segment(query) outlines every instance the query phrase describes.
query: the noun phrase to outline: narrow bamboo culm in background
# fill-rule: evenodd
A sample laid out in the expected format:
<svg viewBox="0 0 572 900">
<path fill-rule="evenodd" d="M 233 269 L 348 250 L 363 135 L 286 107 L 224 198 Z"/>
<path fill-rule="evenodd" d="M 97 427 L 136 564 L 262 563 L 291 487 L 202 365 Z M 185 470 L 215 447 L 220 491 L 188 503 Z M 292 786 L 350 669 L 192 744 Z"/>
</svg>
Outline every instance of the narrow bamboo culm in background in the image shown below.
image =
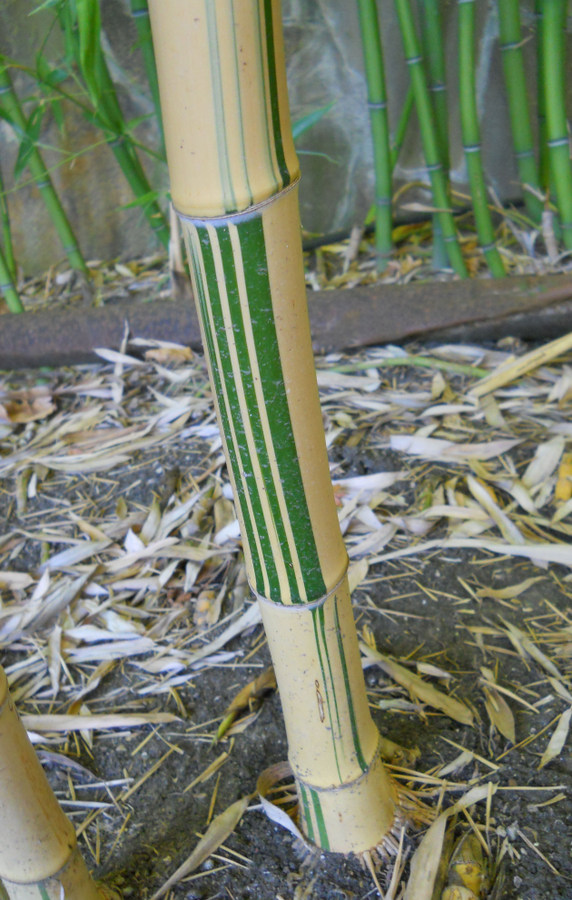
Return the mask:
<svg viewBox="0 0 572 900">
<path fill-rule="evenodd" d="M 375 239 L 377 268 L 380 272 L 385 269 L 392 250 L 392 163 L 391 159 L 389 125 L 383 56 L 379 27 L 376 0 L 358 0 L 358 8 L 365 68 L 368 91 L 368 104 L 372 134 L 375 186 Z"/>
<path fill-rule="evenodd" d="M 534 224 L 540 224 L 544 205 L 540 195 L 540 183 L 535 155 L 522 48 L 522 38 L 519 0 L 499 0 L 498 7 L 499 14 L 500 48 L 502 55 L 503 69 L 508 101 L 513 142 L 525 203 L 528 213 Z"/>
<path fill-rule="evenodd" d="M 288 736 L 289 758 L 297 784 L 302 828 L 310 840 L 326 850 L 363 852 L 382 843 L 394 823 L 394 791 L 380 759 L 380 738 L 369 712 L 347 579 L 347 556 L 340 531 L 330 478 L 309 330 L 297 195 L 298 169 L 289 118 L 279 0 L 151 0 L 150 7 L 173 201 L 185 235 L 206 352 L 242 536 L 248 579 L 259 601 L 278 682 Z"/>
<path fill-rule="evenodd" d="M 9 693 L 6 675 L 0 666 L 0 897 L 2 887 L 9 900 L 109 900 L 117 895 L 107 889 L 98 887 L 92 879 L 78 849 L 73 826 L 61 810 L 17 714 Z"/>
<path fill-rule="evenodd" d="M 67 257 L 71 266 L 88 278 L 88 270 L 69 221 L 58 197 L 47 169 L 36 145 L 30 147 L 27 164 L 33 179 L 41 194 L 62 244 Z M 25 116 L 15 92 L 6 66 L 0 63 L 0 107 L 19 140 L 25 139 L 27 124 Z"/>
<path fill-rule="evenodd" d="M 13 276 L 8 263 L 1 246 L 0 247 L 0 293 L 4 298 L 10 312 L 15 313 L 22 313 L 24 309 L 14 282 Z"/>
<path fill-rule="evenodd" d="M 143 57 L 145 71 L 154 106 L 156 122 L 159 129 L 162 148 L 164 152 L 164 140 L 156 66 L 151 33 L 148 4 L 147 0 L 130 0 L 130 6 L 131 14 L 135 24 L 138 35 L 138 45 Z"/>
<path fill-rule="evenodd" d="M 542 32 L 544 79 L 544 99 L 546 119 L 546 134 L 551 175 L 559 214 L 564 246 L 568 249 L 572 249 L 572 170 L 566 108 L 565 59 L 565 29 L 567 10 L 567 0 L 545 0 L 540 5 L 542 16 Z"/>
<path fill-rule="evenodd" d="M 450 165 L 448 127 L 449 127 L 446 82 L 445 57 L 443 42 L 443 30 L 440 11 L 440 0 L 418 0 L 418 8 L 420 21 L 421 43 L 429 89 L 441 162 L 445 173 L 449 173 Z M 433 218 L 433 268 L 437 270 L 446 268 L 448 259 L 439 216 L 434 213 Z"/>
<path fill-rule="evenodd" d="M 459 81 L 461 124 L 463 144 L 477 232 L 480 244 L 493 278 L 505 276 L 505 268 L 495 243 L 495 237 L 484 178 L 481 153 L 480 130 L 476 98 L 475 75 L 475 0 L 458 0 L 459 58 Z"/>
<path fill-rule="evenodd" d="M 468 275 L 458 241 L 455 224 L 449 205 L 449 196 L 447 179 L 440 156 L 439 142 L 434 121 L 432 105 L 423 64 L 423 59 L 409 0 L 395 0 L 404 50 L 410 74 L 420 126 L 426 166 L 431 184 L 434 205 L 437 212 L 450 264 L 456 273 L 464 277 Z"/>
<path fill-rule="evenodd" d="M 539 179 L 542 190 L 548 196 L 550 188 L 550 167 L 546 134 L 545 76 L 543 36 L 543 0 L 535 0 L 536 61 L 536 89 L 539 155 Z"/>
</svg>

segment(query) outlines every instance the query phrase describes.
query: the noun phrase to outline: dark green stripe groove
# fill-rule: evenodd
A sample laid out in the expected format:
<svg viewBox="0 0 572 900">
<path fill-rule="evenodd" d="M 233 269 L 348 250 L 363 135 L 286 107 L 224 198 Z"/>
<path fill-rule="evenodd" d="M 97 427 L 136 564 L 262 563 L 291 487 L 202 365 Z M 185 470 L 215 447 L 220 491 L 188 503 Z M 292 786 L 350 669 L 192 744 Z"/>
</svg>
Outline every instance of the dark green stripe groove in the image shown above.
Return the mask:
<svg viewBox="0 0 572 900">
<path fill-rule="evenodd" d="M 235 212 L 237 208 L 234 193 L 228 159 L 228 152 L 224 111 L 224 100 L 220 68 L 216 16 L 216 4 L 209 0 L 205 0 L 205 7 L 210 51 L 209 55 L 211 74 L 211 81 L 214 97 L 214 106 L 218 151 L 219 168 L 226 212 Z"/>
<path fill-rule="evenodd" d="M 311 811 L 308 800 L 307 792 L 305 786 L 301 783 L 297 781 L 297 786 L 301 797 L 304 813 L 304 818 L 306 825 L 306 832 L 310 841 L 314 842 L 314 829 L 311 815 Z"/>
<path fill-rule="evenodd" d="M 272 0 L 264 0 L 265 35 L 267 52 L 269 92 L 272 121 L 273 136 L 277 161 L 283 189 L 291 183 L 291 176 L 287 166 L 284 151 L 280 119 L 279 110 L 279 102 L 277 86 L 276 59 L 274 40 L 275 40 L 273 19 Z"/>
<path fill-rule="evenodd" d="M 244 119 L 242 111 L 242 100 L 240 86 L 240 67 L 238 55 L 238 39 L 233 44 L 236 94 L 236 103 L 238 110 L 238 120 L 240 129 L 241 155 L 241 160 L 243 171 L 243 175 L 248 193 L 248 206 L 252 206 L 253 198 L 248 173 L 247 158 L 244 133 Z M 236 28 L 234 12 L 234 5 L 230 9 L 231 14 L 233 30 L 236 35 Z"/>
<path fill-rule="evenodd" d="M 341 774 L 338 756 L 338 743 L 334 735 L 333 723 L 334 717 L 332 714 L 331 701 L 331 696 L 333 692 L 336 709 L 336 714 L 339 730 L 339 718 L 337 710 L 337 702 L 335 694 L 329 685 L 323 658 L 325 654 L 328 665 L 331 686 L 333 684 L 331 675 L 331 671 L 327 645 L 323 625 L 323 606 L 321 605 L 312 610 L 312 618 L 314 633 L 315 645 L 317 650 L 325 697 L 328 710 L 328 714 L 330 725 L 330 733 L 339 782 L 342 783 L 343 779 Z"/>
<path fill-rule="evenodd" d="M 343 674 L 346 696 L 350 719 L 354 747 L 359 765 L 363 773 L 367 770 L 368 766 L 363 755 L 352 698 L 352 694 L 342 637 L 338 611 L 338 598 L 336 593 L 334 600 L 334 607 L 335 629 L 337 638 L 339 655 Z"/>
<path fill-rule="evenodd" d="M 311 788 L 308 788 L 312 801 L 319 837 L 319 845 L 321 849 L 328 850 L 330 849 L 329 839 L 323 815 L 319 793 Z"/>
</svg>

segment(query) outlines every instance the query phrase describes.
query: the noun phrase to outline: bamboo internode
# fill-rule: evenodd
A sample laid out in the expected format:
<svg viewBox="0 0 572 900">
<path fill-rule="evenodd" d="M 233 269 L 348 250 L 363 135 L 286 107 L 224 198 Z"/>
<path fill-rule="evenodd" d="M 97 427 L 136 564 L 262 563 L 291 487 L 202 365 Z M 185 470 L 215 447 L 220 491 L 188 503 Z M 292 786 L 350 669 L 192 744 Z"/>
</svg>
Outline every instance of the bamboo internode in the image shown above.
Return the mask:
<svg viewBox="0 0 572 900">
<path fill-rule="evenodd" d="M 0 667 L 0 880 L 10 900 L 84 900 L 102 900 L 102 896 L 92 879 L 77 848 L 74 828 L 60 808 L 10 698 L 6 676 Z"/>
<path fill-rule="evenodd" d="M 394 822 L 394 796 L 379 757 L 379 736 L 369 713 L 346 575 L 347 561 L 331 484 L 313 358 L 306 300 L 297 191 L 299 171 L 290 130 L 279 0 L 152 0 L 150 7 L 174 204 L 179 212 L 186 241 L 203 338 L 242 535 L 248 577 L 260 603 L 283 702 L 291 765 L 297 781 L 302 823 L 308 837 L 323 849 L 362 852 L 381 843 Z"/>
</svg>

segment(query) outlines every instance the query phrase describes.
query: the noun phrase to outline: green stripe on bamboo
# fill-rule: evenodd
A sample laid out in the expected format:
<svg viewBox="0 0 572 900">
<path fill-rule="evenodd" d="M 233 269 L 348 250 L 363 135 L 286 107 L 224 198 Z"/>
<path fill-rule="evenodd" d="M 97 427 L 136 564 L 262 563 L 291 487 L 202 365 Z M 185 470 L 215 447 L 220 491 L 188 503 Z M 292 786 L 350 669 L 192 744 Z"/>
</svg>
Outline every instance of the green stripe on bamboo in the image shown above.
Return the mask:
<svg viewBox="0 0 572 900">
<path fill-rule="evenodd" d="M 358 0 L 358 8 L 368 93 L 368 104 L 373 146 L 375 193 L 375 238 L 377 269 L 382 272 L 386 267 L 392 251 L 392 171 L 389 126 L 383 55 L 376 4 L 375 0 Z"/>
<path fill-rule="evenodd" d="M 448 125 L 448 110 L 446 84 L 445 53 L 443 43 L 443 32 L 439 0 L 417 0 L 420 17 L 420 28 L 422 49 L 433 111 L 441 162 L 446 173 L 450 168 Z M 438 216 L 433 215 L 433 266 L 437 271 L 447 266 L 447 253 Z"/>
<path fill-rule="evenodd" d="M 89 272 L 66 214 L 62 206 L 42 157 L 37 148 L 33 145 L 28 152 L 27 165 L 34 181 L 40 192 L 72 268 L 82 273 L 85 277 L 89 277 Z M 6 66 L 0 63 L 0 105 L 20 142 L 30 140 L 27 136 L 27 122 L 14 89 Z"/>
<path fill-rule="evenodd" d="M 543 22 L 542 29 L 544 72 L 544 94 L 546 118 L 546 134 L 551 172 L 561 224 L 563 242 L 567 249 L 572 249 L 572 171 L 566 110 L 565 83 L 565 29 L 567 10 L 567 0 L 546 0 L 542 4 Z"/>
<path fill-rule="evenodd" d="M 432 106 L 423 64 L 423 60 L 409 0 L 395 0 L 395 5 L 398 16 L 402 40 L 414 93 L 420 127 L 426 165 L 431 184 L 434 206 L 436 207 L 450 264 L 460 277 L 467 277 L 467 272 L 458 240 L 454 221 L 449 205 L 449 200 L 447 179 L 440 159 L 439 144 L 433 117 Z"/>
<path fill-rule="evenodd" d="M 540 182 L 536 163 L 522 48 L 522 38 L 519 0 L 499 0 L 499 33 L 505 83 L 507 92 L 513 144 L 526 207 L 529 215 L 535 224 L 540 224 L 543 210 L 543 203 L 540 197 Z"/>
<path fill-rule="evenodd" d="M 495 243 L 495 235 L 488 203 L 481 156 L 480 133 L 476 98 L 475 79 L 475 17 L 474 0 L 458 0 L 459 58 L 459 81 L 461 125 L 465 156 L 477 232 L 481 247 L 493 277 L 501 277 L 505 275 L 505 268 Z"/>
</svg>

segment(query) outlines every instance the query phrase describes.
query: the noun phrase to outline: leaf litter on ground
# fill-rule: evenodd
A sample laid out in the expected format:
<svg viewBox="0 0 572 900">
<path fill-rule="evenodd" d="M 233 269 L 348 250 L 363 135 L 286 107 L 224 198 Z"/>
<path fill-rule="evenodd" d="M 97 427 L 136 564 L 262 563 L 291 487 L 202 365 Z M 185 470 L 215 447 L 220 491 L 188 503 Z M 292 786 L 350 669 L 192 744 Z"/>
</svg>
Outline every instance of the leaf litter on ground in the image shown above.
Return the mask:
<svg viewBox="0 0 572 900">
<path fill-rule="evenodd" d="M 127 341 L 122 353 L 103 352 L 108 363 L 44 373 L 11 373 L 0 384 L 3 447 L 0 463 L 6 530 L 0 538 L 0 640 L 10 684 L 26 723 L 40 747 L 66 746 L 68 731 L 112 740 L 119 731 L 178 726 L 180 735 L 197 727 L 157 709 L 156 700 L 176 693 L 208 668 L 246 664 L 249 654 L 234 639 L 259 634 L 260 614 L 250 598 L 243 570 L 238 529 L 203 361 L 179 346 Z M 552 732 L 533 735 L 542 769 L 559 756 L 568 741 L 571 697 L 572 621 L 549 602 L 529 618 L 526 631 L 506 618 L 531 588 L 550 584 L 547 563 L 572 567 L 570 505 L 561 483 L 567 478 L 566 442 L 572 438 L 569 339 L 513 360 L 511 349 L 440 345 L 416 365 L 417 348 L 369 348 L 351 358 L 334 353 L 317 363 L 336 500 L 352 566 L 352 583 L 366 594 L 380 563 L 404 564 L 429 553 L 447 554 L 463 548 L 475 554 L 472 575 L 458 601 L 478 607 L 487 597 L 500 605 L 497 620 L 476 626 L 467 619 L 466 633 L 485 654 L 486 674 L 477 672 L 492 725 L 517 749 L 513 710 L 544 705 L 554 709 Z M 423 716 L 429 706 L 468 726 L 475 717 L 458 692 L 457 678 L 431 658 L 391 659 L 364 642 L 364 654 L 390 676 L 385 707 Z M 498 590 L 483 582 L 477 560 L 526 558 L 540 567 L 535 574 Z M 133 690 L 122 697 L 101 698 L 92 712 L 85 699 L 107 673 L 124 664 L 139 674 Z M 442 764 L 433 788 L 458 790 L 463 783 L 446 781 L 479 757 L 459 746 Z M 232 815 L 222 823 L 216 817 L 180 878 L 225 840 Z M 527 663 L 534 688 L 511 684 L 502 667 L 509 650 Z M 348 472 L 347 460 L 365 452 L 370 470 Z M 212 741 L 225 711 L 222 705 L 204 731 Z M 103 812 L 94 808 L 82 827 L 87 836 Z M 564 574 L 558 585 L 565 592 L 571 576 Z M 114 800 L 126 816 L 125 797 Z M 544 695 L 536 683 L 542 677 L 546 684 Z"/>
</svg>

